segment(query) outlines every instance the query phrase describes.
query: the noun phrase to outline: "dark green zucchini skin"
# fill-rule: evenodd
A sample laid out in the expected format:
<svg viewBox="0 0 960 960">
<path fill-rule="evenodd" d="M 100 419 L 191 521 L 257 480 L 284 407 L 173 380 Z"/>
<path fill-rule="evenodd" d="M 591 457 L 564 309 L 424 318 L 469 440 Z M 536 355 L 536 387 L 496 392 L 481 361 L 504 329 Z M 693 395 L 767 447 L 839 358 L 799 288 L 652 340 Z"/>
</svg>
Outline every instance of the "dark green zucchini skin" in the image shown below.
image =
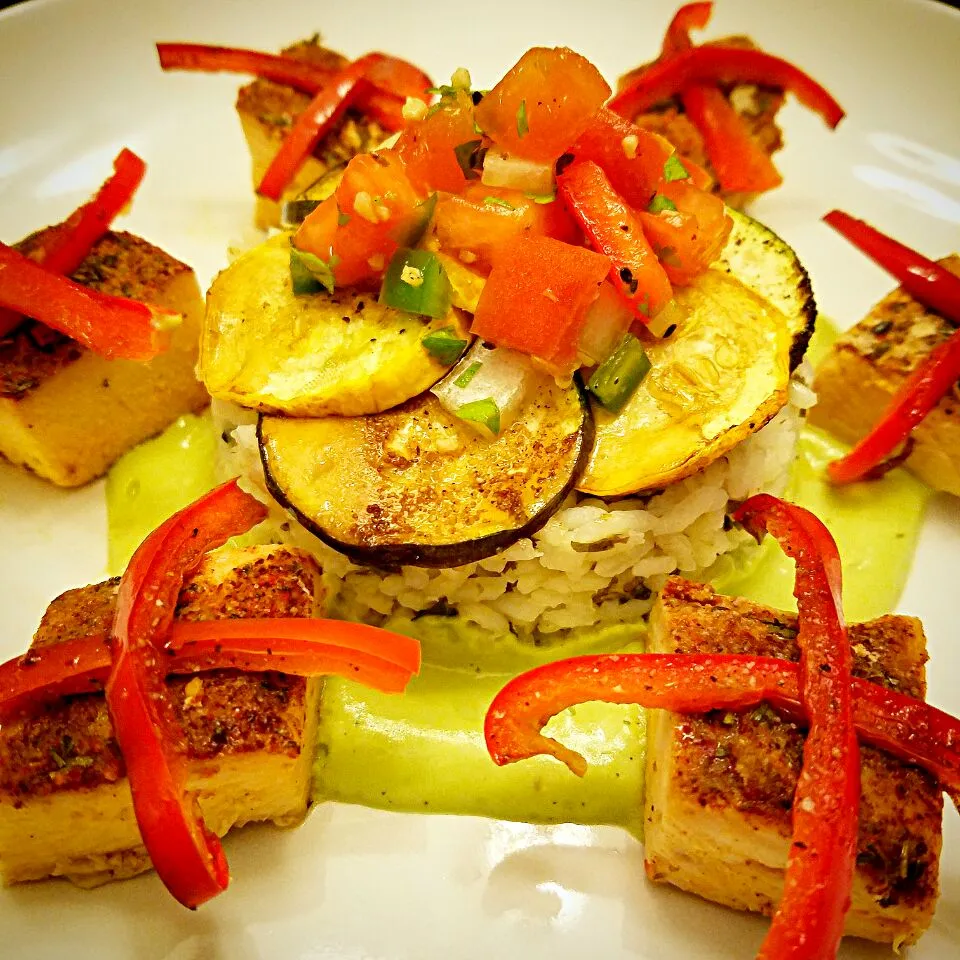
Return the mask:
<svg viewBox="0 0 960 960">
<path fill-rule="evenodd" d="M 788 324 L 791 337 L 790 368 L 791 373 L 802 361 L 816 324 L 817 308 L 809 276 L 793 249 L 779 236 L 760 222 L 739 211 L 728 208 L 727 212 L 733 221 L 733 231 L 715 267 L 725 271 L 766 299 L 783 312 Z"/>
<path fill-rule="evenodd" d="M 465 536 L 453 517 L 445 534 L 432 536 L 429 542 L 411 538 L 385 536 L 374 542 L 378 538 L 339 535 L 315 515 L 278 475 L 275 452 L 271 453 L 271 432 L 281 418 L 261 415 L 257 427 L 257 437 L 267 488 L 273 497 L 283 506 L 309 531 L 323 542 L 358 564 L 390 569 L 406 565 L 440 568 L 457 566 L 491 557 L 523 538 L 531 536 L 543 527 L 556 512 L 576 485 L 585 466 L 594 441 L 594 427 L 589 403 L 582 382 L 576 376 L 573 386 L 578 402 L 579 420 L 564 477 L 549 474 L 556 487 L 550 498 L 540 504 L 535 513 L 480 536 Z M 415 398 L 389 414 L 402 414 L 405 408 L 413 408 L 420 398 Z M 468 496 L 481 499 L 484 491 L 473 484 Z M 363 509 L 375 513 L 382 509 L 378 503 L 368 503 Z M 355 451 L 344 448 L 339 453 L 344 459 L 355 455 Z M 459 486 L 450 496 L 461 497 L 466 492 Z M 512 464 L 503 463 L 503 477 Z M 366 418 L 351 418 L 369 422 L 380 415 Z M 494 445 L 490 444 L 491 456 Z"/>
</svg>

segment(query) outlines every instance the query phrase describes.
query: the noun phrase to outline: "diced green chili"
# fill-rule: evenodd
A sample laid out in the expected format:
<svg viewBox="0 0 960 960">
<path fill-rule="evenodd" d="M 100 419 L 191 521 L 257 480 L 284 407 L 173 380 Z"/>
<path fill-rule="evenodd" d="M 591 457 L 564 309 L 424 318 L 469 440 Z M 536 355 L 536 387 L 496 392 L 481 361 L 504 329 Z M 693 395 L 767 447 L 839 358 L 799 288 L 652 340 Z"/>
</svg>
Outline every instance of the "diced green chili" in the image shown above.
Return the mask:
<svg viewBox="0 0 960 960">
<path fill-rule="evenodd" d="M 468 341 L 457 336 L 453 327 L 449 326 L 438 330 L 434 331 L 422 338 L 421 342 L 424 348 L 440 362 L 448 366 L 453 364 L 459 357 L 468 344 Z"/>
<path fill-rule="evenodd" d="M 437 193 L 432 193 L 428 198 L 418 204 L 415 209 L 415 214 L 411 219 L 409 227 L 397 236 L 398 243 L 406 247 L 415 247 L 426 233 L 435 211 L 437 202 Z"/>
<path fill-rule="evenodd" d="M 616 349 L 597 369 L 588 381 L 588 389 L 605 409 L 615 413 L 623 407 L 650 369 L 651 364 L 639 340 L 633 334 L 627 333 Z"/>
<path fill-rule="evenodd" d="M 450 309 L 451 289 L 449 281 L 438 258 L 434 253 L 424 250 L 401 248 L 393 257 L 386 271 L 379 297 L 380 303 L 407 312 L 437 318 L 445 317 Z"/>
<path fill-rule="evenodd" d="M 460 144 L 454 147 L 454 153 L 458 163 L 466 179 L 470 180 L 479 179 L 486 151 L 481 139 L 474 139 Z"/>
<path fill-rule="evenodd" d="M 323 287 L 333 293 L 335 286 L 333 271 L 337 261 L 332 256 L 330 264 L 311 253 L 299 250 L 291 246 L 290 251 L 290 269 L 293 293 L 299 295 L 319 292 Z"/>
<path fill-rule="evenodd" d="M 676 204 L 667 197 L 660 194 L 656 194 L 650 203 L 648 209 L 650 213 L 656 214 L 665 211 L 677 211 Z"/>
<path fill-rule="evenodd" d="M 483 424 L 493 435 L 498 435 L 500 431 L 501 417 L 498 405 L 492 398 L 484 398 L 461 405 L 457 410 L 457 416 L 462 420 Z"/>
</svg>

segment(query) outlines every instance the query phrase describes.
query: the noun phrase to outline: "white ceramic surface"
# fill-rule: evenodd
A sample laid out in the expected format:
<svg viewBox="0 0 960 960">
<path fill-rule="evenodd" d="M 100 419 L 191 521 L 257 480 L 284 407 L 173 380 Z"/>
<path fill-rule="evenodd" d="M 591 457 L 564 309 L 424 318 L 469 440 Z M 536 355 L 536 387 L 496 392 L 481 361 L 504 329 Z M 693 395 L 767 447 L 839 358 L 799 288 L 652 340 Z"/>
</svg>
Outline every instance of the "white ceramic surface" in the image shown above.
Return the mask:
<svg viewBox="0 0 960 960">
<path fill-rule="evenodd" d="M 194 914 L 178 908 L 152 875 L 87 894 L 60 882 L 0 892 L 0 957 L 164 960 L 505 957 L 738 958 L 753 956 L 766 924 L 644 882 L 641 847 L 618 829 L 544 828 L 467 818 L 406 816 L 331 805 L 317 809 L 297 832 L 247 829 L 226 843 L 235 880 L 228 894 Z M 226 243 L 244 232 L 252 206 L 245 149 L 232 107 L 237 81 L 230 76 L 162 75 L 152 47 L 154 40 L 188 40 L 273 48 L 319 29 L 333 45 L 352 55 L 380 47 L 424 64 L 438 80 L 465 63 L 479 86 L 489 85 L 530 44 L 570 44 L 594 60 L 609 77 L 655 54 L 673 0 L 461 4 L 223 0 L 35 0 L 0 13 L 0 239 L 9 242 L 66 214 L 100 182 L 118 148 L 126 143 L 148 160 L 150 171 L 126 225 L 195 265 L 203 283 L 223 264 Z M 931 0 L 720 0 L 710 35 L 748 31 L 765 47 L 802 65 L 832 90 L 850 114 L 835 134 L 793 103 L 782 114 L 788 147 L 777 159 L 787 183 L 753 210 L 794 245 L 810 270 L 821 310 L 847 326 L 889 287 L 887 279 L 817 220 L 830 207 L 843 206 L 936 257 L 960 247 L 960 55 L 960 15 Z M 0 602 L 3 612 L 0 659 L 21 652 L 48 600 L 65 588 L 99 579 L 104 572 L 102 485 L 67 494 L 0 466 Z M 954 627 L 957 561 L 960 557 L 960 501 L 944 497 L 934 501 L 900 610 L 923 616 L 931 641 L 931 699 L 960 711 L 960 663 Z M 948 960 L 960 949 L 960 833 L 954 812 L 946 811 L 942 899 L 934 926 L 910 955 L 915 960 Z M 856 943 L 843 949 L 844 957 L 881 957 L 888 952 Z"/>
</svg>

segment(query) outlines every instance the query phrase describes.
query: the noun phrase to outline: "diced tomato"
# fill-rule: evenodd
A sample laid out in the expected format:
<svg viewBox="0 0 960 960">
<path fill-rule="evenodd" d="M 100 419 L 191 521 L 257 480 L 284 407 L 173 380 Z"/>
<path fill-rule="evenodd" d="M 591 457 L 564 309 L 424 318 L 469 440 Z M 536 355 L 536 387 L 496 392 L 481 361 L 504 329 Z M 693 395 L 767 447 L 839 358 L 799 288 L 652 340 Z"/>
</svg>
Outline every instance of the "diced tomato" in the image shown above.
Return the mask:
<svg viewBox="0 0 960 960">
<path fill-rule="evenodd" d="M 454 95 L 445 96 L 439 107 L 422 119 L 411 123 L 401 134 L 395 149 L 405 165 L 410 180 L 419 189 L 425 192 L 436 190 L 458 192 L 466 182 L 466 177 L 457 159 L 455 148 L 471 141 L 480 140 L 474 125 L 474 109 L 472 99 L 467 91 L 461 90 Z"/>
<path fill-rule="evenodd" d="M 608 109 L 602 108 L 568 150 L 576 159 L 593 161 L 603 169 L 615 190 L 633 207 L 645 210 L 656 191 L 657 185 L 664 176 L 664 166 L 676 150 L 666 139 L 650 131 L 641 128 Z M 701 188 L 709 185 L 712 178 L 701 168 L 685 162 L 691 181 Z"/>
<path fill-rule="evenodd" d="M 496 251 L 510 240 L 518 236 L 549 236 L 568 243 L 579 243 L 580 232 L 560 202 L 538 203 L 518 191 L 484 186 L 478 183 L 469 185 L 458 195 L 443 194 L 438 201 L 434 219 L 436 237 L 445 251 L 457 253 L 464 251 L 476 255 L 478 266 L 488 268 L 493 265 Z"/>
<path fill-rule="evenodd" d="M 610 269 L 610 259 L 584 247 L 573 246 L 547 237 L 521 237 L 507 242 L 500 250 L 480 298 L 471 329 L 474 334 L 484 339 L 540 358 L 558 373 L 570 373 L 578 366 L 577 347 L 580 333 L 587 311 L 598 296 L 600 287 Z"/>
<path fill-rule="evenodd" d="M 640 320 L 646 322 L 658 313 L 672 298 L 672 288 L 664 269 L 650 245 L 634 213 L 612 187 L 604 172 L 596 163 L 584 161 L 573 164 L 558 177 L 558 190 L 564 201 L 577 218 L 593 248 L 611 259 L 611 282 Z"/>
<path fill-rule="evenodd" d="M 413 188 L 398 157 L 390 150 L 375 154 L 361 154 L 351 160 L 335 193 L 303 221 L 294 239 L 294 246 L 319 257 L 331 266 L 337 285 L 377 284 L 397 248 L 410 240 L 410 232 L 418 221 L 418 206 L 422 199 Z"/>
<path fill-rule="evenodd" d="M 732 222 L 721 199 L 698 189 L 688 182 L 678 180 L 659 184 L 657 193 L 675 205 L 675 210 L 664 209 L 657 214 L 637 211 L 645 233 L 672 283 L 685 286 L 717 259 L 726 243 L 732 228 Z"/>
<path fill-rule="evenodd" d="M 476 119 L 482 130 L 509 154 L 543 162 L 555 161 L 583 131 L 611 93 L 610 88 L 598 71 L 587 59 L 566 48 L 533 48 L 524 54 L 518 62 L 476 107 Z"/>
</svg>

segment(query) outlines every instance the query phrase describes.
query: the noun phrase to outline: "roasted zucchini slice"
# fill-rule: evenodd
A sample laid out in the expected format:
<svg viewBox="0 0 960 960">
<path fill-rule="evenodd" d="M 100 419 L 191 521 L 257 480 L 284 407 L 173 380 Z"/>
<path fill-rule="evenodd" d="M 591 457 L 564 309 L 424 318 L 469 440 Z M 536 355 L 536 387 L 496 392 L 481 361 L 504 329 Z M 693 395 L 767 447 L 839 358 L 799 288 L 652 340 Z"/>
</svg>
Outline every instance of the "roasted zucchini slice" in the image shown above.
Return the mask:
<svg viewBox="0 0 960 960">
<path fill-rule="evenodd" d="M 471 427 L 445 411 L 435 397 L 427 393 L 389 412 L 367 417 L 300 419 L 261 415 L 258 430 L 261 456 L 269 491 L 323 541 L 360 563 L 389 567 L 402 564 L 448 567 L 484 559 L 543 526 L 576 484 L 592 440 L 592 424 L 585 396 L 579 384 L 559 388 L 551 377 L 537 373 L 524 412 L 494 440 L 481 439 Z"/>
<path fill-rule="evenodd" d="M 705 468 L 771 419 L 786 403 L 791 369 L 801 360 L 814 325 L 815 308 L 808 277 L 791 249 L 770 231 L 744 215 L 731 211 L 735 226 L 721 260 L 688 287 L 676 289 L 677 330 L 669 337 L 644 343 L 652 368 L 623 409 L 614 415 L 595 406 L 596 437 L 589 461 L 577 488 L 584 493 L 607 497 L 660 489 Z"/>
<path fill-rule="evenodd" d="M 376 294 L 348 291 L 294 294 L 291 281 L 289 235 L 279 234 L 247 253 L 217 277 L 208 293 L 198 372 L 212 396 L 258 410 L 299 416 L 360 415 L 387 410 L 428 389 L 450 369 L 421 344 L 425 336 L 449 328 L 462 340 L 470 342 L 469 319 L 455 307 L 443 318 L 428 319 L 379 305 Z"/>
</svg>

